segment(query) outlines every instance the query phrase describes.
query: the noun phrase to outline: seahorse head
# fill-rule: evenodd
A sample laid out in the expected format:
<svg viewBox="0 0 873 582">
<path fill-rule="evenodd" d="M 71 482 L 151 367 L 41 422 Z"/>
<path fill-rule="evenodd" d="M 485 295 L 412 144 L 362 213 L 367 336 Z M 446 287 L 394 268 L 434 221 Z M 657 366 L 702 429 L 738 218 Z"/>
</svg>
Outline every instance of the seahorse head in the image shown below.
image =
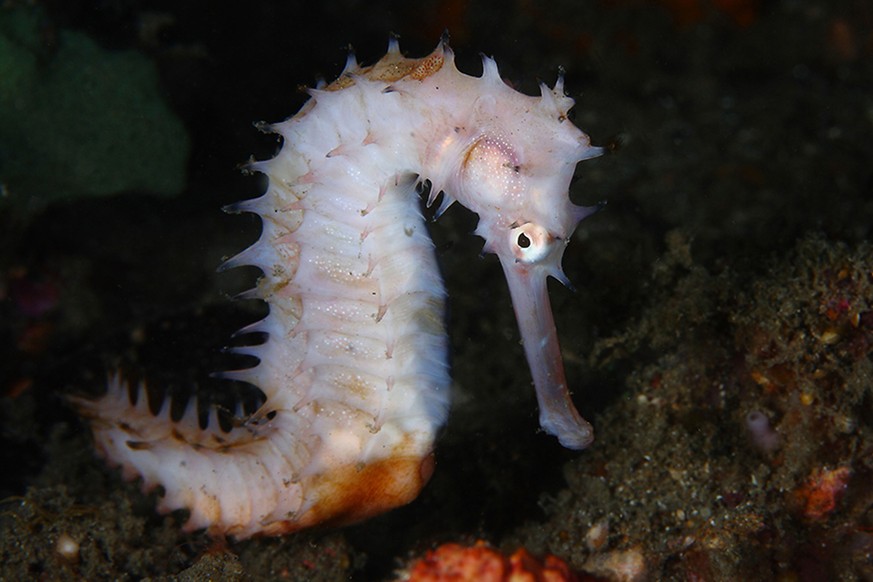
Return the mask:
<svg viewBox="0 0 873 582">
<path fill-rule="evenodd" d="M 445 195 L 439 213 L 455 200 L 480 216 L 475 233 L 485 239 L 484 252 L 498 255 L 507 279 L 539 401 L 541 426 L 569 448 L 582 449 L 593 439 L 591 426 L 579 416 L 570 400 L 545 282 L 549 275 L 570 286 L 561 266 L 563 253 L 579 221 L 597 208 L 577 206 L 569 200 L 568 190 L 577 162 L 602 154 L 602 148 L 591 147 L 589 138 L 566 117 L 574 101 L 564 95 L 562 78 L 551 88 L 541 84 L 541 97 L 532 97 L 517 92 L 502 81 L 493 60 L 484 58 L 484 74 L 478 80 L 478 93 L 467 116 L 439 145 L 443 166 L 439 184 Z"/>
</svg>

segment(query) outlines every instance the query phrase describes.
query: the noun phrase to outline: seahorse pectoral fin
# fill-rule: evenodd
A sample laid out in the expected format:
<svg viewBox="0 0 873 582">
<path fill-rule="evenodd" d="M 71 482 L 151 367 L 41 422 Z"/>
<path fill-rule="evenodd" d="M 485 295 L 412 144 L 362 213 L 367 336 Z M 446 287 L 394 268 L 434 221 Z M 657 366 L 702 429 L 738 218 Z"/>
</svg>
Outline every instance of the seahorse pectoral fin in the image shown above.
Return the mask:
<svg viewBox="0 0 873 582">
<path fill-rule="evenodd" d="M 564 447 L 576 450 L 585 449 L 593 440 L 593 428 L 578 412 L 570 398 L 547 289 L 547 275 L 544 269 L 501 258 L 502 264 L 509 288 L 525 351 L 535 386 L 540 413 L 540 424 L 545 432 L 556 437 Z"/>
</svg>

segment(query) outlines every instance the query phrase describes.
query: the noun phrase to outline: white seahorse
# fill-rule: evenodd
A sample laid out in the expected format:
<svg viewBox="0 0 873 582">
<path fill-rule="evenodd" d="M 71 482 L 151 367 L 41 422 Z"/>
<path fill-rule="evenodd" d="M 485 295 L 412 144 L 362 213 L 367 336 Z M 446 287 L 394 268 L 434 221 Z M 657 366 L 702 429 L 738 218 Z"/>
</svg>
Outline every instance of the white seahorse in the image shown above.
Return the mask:
<svg viewBox="0 0 873 582">
<path fill-rule="evenodd" d="M 566 117 L 574 101 L 564 95 L 562 78 L 538 97 L 525 96 L 503 83 L 494 60 L 486 57 L 481 78 L 459 73 L 446 40 L 424 59 L 404 59 L 393 39 L 385 56 L 373 66 L 360 67 L 352 56 L 337 81 L 310 91 L 311 98 L 297 115 L 270 128 L 285 140 L 276 158 L 251 165 L 270 179 L 264 196 L 235 205 L 235 210 L 258 213 L 264 221 L 260 240 L 225 265 L 256 265 L 264 272 L 253 294 L 269 303 L 269 316 L 245 330 L 268 334 L 265 344 L 235 349 L 260 359 L 258 366 L 229 375 L 260 387 L 266 397 L 263 407 L 230 432 L 220 430 L 214 409 L 205 429 L 198 424 L 196 403 L 190 403 L 180 422 L 170 421 L 168 401 L 158 415 L 150 414 L 146 397 L 129 398 L 145 386 L 129 386 L 116 374 L 102 399 L 74 401 L 90 420 L 97 449 L 112 464 L 121 465 L 127 478 L 142 477 L 144 488 L 164 487 L 158 510 L 189 509 L 185 530 L 207 528 L 211 534 L 244 538 L 257 534 L 281 534 L 318 524 L 342 524 L 357 521 L 413 500 L 432 474 L 434 437 L 446 419 L 449 406 L 448 344 L 443 322 L 445 292 L 420 209 L 416 184 L 427 179 L 432 185 L 428 206 L 443 192 L 437 216 L 456 200 L 480 216 L 476 234 L 485 239 L 484 252 L 497 253 L 506 276 L 537 393 L 542 427 L 568 448 L 583 449 L 594 435 L 569 398 L 546 285 L 549 275 L 567 283 L 561 268 L 562 254 L 579 221 L 594 209 L 572 205 L 567 192 L 577 162 L 602 154 Z"/>
</svg>

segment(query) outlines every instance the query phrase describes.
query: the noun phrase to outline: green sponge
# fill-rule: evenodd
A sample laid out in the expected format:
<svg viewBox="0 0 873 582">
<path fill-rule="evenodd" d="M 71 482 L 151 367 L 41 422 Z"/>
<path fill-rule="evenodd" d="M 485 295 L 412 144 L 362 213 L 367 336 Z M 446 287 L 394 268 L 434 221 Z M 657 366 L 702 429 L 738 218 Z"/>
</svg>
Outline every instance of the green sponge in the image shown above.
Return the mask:
<svg viewBox="0 0 873 582">
<path fill-rule="evenodd" d="M 41 11 L 29 8 L 0 10 L 0 195 L 0 207 L 11 205 L 19 210 L 37 210 L 56 200 L 105 195 L 127 191 L 137 191 L 168 195 L 178 194 L 184 187 L 189 141 L 184 127 L 162 99 L 157 72 L 153 63 L 144 56 L 134 51 L 115 52 L 103 49 L 83 33 L 62 30 L 58 33 L 56 46 L 46 47 L 40 34 Z"/>
</svg>

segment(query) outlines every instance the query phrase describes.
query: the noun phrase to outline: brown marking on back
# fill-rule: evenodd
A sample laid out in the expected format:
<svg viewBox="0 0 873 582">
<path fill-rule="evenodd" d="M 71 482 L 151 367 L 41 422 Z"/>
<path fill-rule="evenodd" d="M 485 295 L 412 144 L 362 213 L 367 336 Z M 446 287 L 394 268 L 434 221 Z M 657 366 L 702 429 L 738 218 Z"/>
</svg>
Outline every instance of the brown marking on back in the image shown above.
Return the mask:
<svg viewBox="0 0 873 582">
<path fill-rule="evenodd" d="M 372 81 L 378 81 L 392 83 L 405 78 L 421 81 L 437 73 L 442 67 L 445 62 L 444 54 L 435 53 L 420 59 L 410 59 L 397 55 L 389 54 L 373 65 L 361 69 L 353 75 L 345 74 L 321 89 L 328 91 L 338 91 L 354 85 L 356 76 L 364 77 Z"/>
<path fill-rule="evenodd" d="M 355 84 L 355 80 L 352 76 L 347 74 L 343 74 L 329 84 L 322 88 L 326 91 L 336 91 L 344 89 L 351 86 Z"/>
<path fill-rule="evenodd" d="M 443 55 L 434 53 L 420 60 L 416 66 L 408 75 L 412 78 L 421 81 L 431 76 L 440 70 L 444 64 L 445 60 Z"/>
</svg>

